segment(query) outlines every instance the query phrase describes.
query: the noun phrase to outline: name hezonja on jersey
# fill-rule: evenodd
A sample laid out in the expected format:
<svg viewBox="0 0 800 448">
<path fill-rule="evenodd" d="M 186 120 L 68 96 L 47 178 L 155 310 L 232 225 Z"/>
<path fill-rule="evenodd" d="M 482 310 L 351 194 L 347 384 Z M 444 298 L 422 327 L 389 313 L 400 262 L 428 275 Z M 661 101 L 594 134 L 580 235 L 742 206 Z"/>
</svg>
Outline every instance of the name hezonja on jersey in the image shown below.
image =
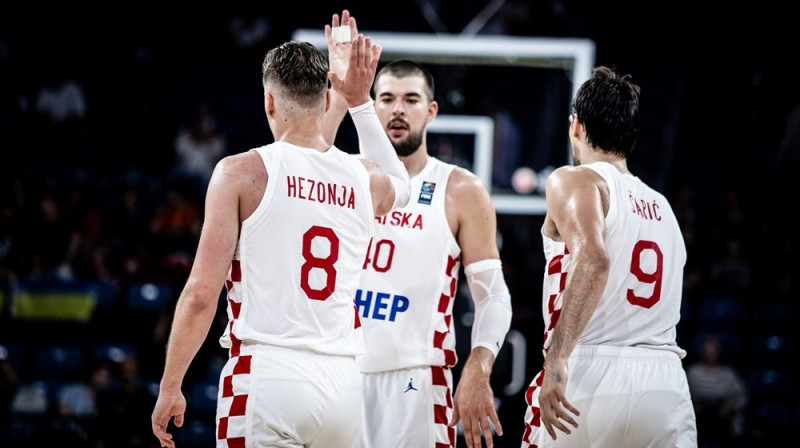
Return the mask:
<svg viewBox="0 0 800 448">
<path fill-rule="evenodd" d="M 660 207 L 655 199 L 650 202 L 636 198 L 630 191 L 629 194 L 629 198 L 631 205 L 631 209 L 632 213 L 637 215 L 643 219 L 661 221 L 661 217 L 659 213 Z"/>
<path fill-rule="evenodd" d="M 388 214 L 380 217 L 376 216 L 375 219 L 377 223 L 384 225 L 423 230 L 423 215 L 417 213 L 401 211 L 402 210 L 395 210 Z"/>
<path fill-rule="evenodd" d="M 355 303 L 361 316 L 365 318 L 370 318 L 380 320 L 394 321 L 399 313 L 405 312 L 408 308 L 410 303 L 408 298 L 400 295 L 393 295 L 389 293 L 373 291 L 365 291 L 361 289 L 357 289 L 355 299 Z"/>
<path fill-rule="evenodd" d="M 300 199 L 343 207 L 351 209 L 355 209 L 355 195 L 353 187 L 334 183 L 329 183 L 307 178 L 296 176 L 287 176 L 287 196 Z"/>
</svg>

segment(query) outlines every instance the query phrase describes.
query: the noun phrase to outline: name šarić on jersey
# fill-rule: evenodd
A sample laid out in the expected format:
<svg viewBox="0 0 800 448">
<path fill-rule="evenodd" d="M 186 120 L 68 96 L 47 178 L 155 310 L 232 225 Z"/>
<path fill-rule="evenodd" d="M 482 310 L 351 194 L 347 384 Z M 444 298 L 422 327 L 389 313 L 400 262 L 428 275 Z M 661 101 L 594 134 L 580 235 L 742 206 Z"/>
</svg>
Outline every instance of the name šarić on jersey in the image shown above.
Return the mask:
<svg viewBox="0 0 800 448">
<path fill-rule="evenodd" d="M 650 202 L 640 199 L 634 197 L 632 192 L 629 192 L 629 199 L 631 203 L 631 212 L 646 220 L 650 220 L 661 221 L 661 217 L 659 211 L 660 207 L 655 199 Z"/>
<path fill-rule="evenodd" d="M 352 186 L 342 185 L 334 183 L 329 183 L 298 176 L 287 176 L 287 196 L 300 199 L 343 207 L 351 209 L 355 209 L 355 193 Z"/>
</svg>

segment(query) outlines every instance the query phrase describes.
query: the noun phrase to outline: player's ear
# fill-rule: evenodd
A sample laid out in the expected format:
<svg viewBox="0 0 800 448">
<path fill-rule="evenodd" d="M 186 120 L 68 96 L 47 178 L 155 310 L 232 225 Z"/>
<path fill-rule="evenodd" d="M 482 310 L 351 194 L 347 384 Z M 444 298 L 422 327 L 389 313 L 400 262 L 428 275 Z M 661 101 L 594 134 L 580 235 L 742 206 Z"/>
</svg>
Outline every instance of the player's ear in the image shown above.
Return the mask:
<svg viewBox="0 0 800 448">
<path fill-rule="evenodd" d="M 435 101 L 431 101 L 428 105 L 428 112 L 427 116 L 426 123 L 429 123 L 434 120 L 434 119 L 438 114 L 438 103 Z"/>
<path fill-rule="evenodd" d="M 584 130 L 582 121 L 579 118 L 576 113 L 572 113 L 569 118 L 570 122 L 570 135 L 576 138 L 581 138 L 581 134 Z"/>
<path fill-rule="evenodd" d="M 268 116 L 273 116 L 275 112 L 275 98 L 269 90 L 265 90 L 265 111 Z"/>
</svg>

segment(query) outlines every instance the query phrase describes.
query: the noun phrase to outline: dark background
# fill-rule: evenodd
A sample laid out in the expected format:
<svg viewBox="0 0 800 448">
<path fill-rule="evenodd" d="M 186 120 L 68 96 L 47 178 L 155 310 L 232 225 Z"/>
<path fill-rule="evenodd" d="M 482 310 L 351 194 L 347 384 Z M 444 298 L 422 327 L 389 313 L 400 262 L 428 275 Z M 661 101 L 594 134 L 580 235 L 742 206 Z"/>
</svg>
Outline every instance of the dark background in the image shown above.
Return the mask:
<svg viewBox="0 0 800 448">
<path fill-rule="evenodd" d="M 799 134 L 800 83 L 793 65 L 799 52 L 796 15 L 776 2 L 714 5 L 694 2 L 507 1 L 489 17 L 477 34 L 589 38 L 596 43 L 596 63 L 618 67 L 642 87 L 643 135 L 629 164 L 633 172 L 668 196 L 679 213 L 689 248 L 684 315 L 679 328 L 680 344 L 689 350 L 686 365 L 697 359 L 698 338 L 709 331 L 726 335 L 725 356 L 751 388 L 742 446 L 785 446 L 797 438 L 788 429 L 797 422 L 796 369 L 787 365 L 797 351 L 782 351 L 767 365 L 755 343 L 768 330 L 795 344 L 798 340 L 786 305 L 797 303 L 793 175 L 797 173 Z M 219 129 L 226 133 L 228 153 L 240 152 L 272 141 L 263 111 L 260 64 L 266 50 L 291 38 L 294 29 L 320 29 L 346 6 L 357 19 L 361 30 L 459 34 L 490 2 L 442 0 L 417 2 L 329 2 L 323 7 L 308 4 L 260 5 L 237 3 L 182 6 L 148 3 L 101 7 L 81 4 L 4 6 L 0 20 L 0 132 L 5 161 L 2 165 L 3 242 L 13 247 L 33 233 L 13 204 L 17 187 L 26 190 L 29 208 L 44 191 L 80 189 L 83 203 L 102 210 L 122 185 L 135 183 L 153 210 L 162 199 L 172 168 L 174 137 L 202 100 L 213 105 Z M 4 251 L 1 266 L 7 277 L 0 341 L 13 349 L 21 382 L 35 381 L 43 373 L 35 352 L 49 342 L 67 340 L 81 348 L 87 361 L 102 342 L 117 342 L 138 355 L 143 385 L 150 387 L 158 379 L 163 343 L 154 332 L 162 329 L 186 274 L 185 265 L 166 265 L 160 258 L 150 257 L 152 276 L 137 278 L 173 287 L 159 309 L 129 310 L 124 292 L 129 283 L 112 282 L 111 306 L 99 306 L 88 323 L 18 318 L 11 312 L 14 287 L 30 274 L 28 265 Z M 503 261 L 514 304 L 513 333 L 525 340 L 525 386 L 540 366 L 542 257 L 538 215 L 499 215 L 498 222 Z M 564 104 L 529 94 L 534 89 L 523 76 L 505 84 L 485 69 L 485 76 L 461 85 L 437 73 L 437 98 L 444 113 L 472 113 L 482 105 L 451 101 L 453 90 L 475 99 L 494 89 L 512 98 L 523 129 L 551 120 L 566 133 L 566 116 L 560 121 Z M 84 92 L 88 111 L 77 125 L 58 126 L 37 115 L 32 104 L 39 89 L 65 79 L 77 80 Z M 503 392 L 511 380 L 514 360 L 508 343 L 499 357 L 494 382 L 506 435 L 494 446 L 518 447 L 524 409 L 523 388 Z M 0 413 L 0 431 L 21 444 L 50 427 L 48 418 Z M 229 25 L 237 18 L 264 18 L 268 31 L 252 46 L 237 45 Z M 220 358 L 214 329 L 189 378 L 201 385 Z M 194 423 L 184 430 L 184 445 L 204 446 L 214 419 L 198 407 Z M 747 272 L 747 282 L 734 290 L 723 273 L 731 240 L 740 244 L 736 273 Z M 461 351 L 469 337 L 469 300 L 457 302 Z M 787 381 L 762 385 L 759 380 L 764 369 L 786 372 Z M 92 270 L 78 271 L 78 281 L 98 281 Z M 149 432 L 149 410 L 140 413 L 139 427 Z M 143 442 L 131 442 L 124 446 L 157 446 L 147 433 Z M 774 315 L 761 309 L 766 304 L 780 307 Z M 555 120 L 546 111 L 559 111 Z"/>
</svg>

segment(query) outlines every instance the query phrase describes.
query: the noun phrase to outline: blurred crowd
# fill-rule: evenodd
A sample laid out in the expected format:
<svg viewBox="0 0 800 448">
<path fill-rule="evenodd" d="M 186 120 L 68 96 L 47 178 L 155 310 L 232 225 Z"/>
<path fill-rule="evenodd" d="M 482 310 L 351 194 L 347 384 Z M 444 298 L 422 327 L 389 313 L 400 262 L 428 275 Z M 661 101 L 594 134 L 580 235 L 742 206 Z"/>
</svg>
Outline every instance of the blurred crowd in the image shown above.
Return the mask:
<svg viewBox="0 0 800 448">
<path fill-rule="evenodd" d="M 204 193 L 213 164 L 225 155 L 269 142 L 262 110 L 259 67 L 262 50 L 288 36 L 289 32 L 263 14 L 244 10 L 220 21 L 216 27 L 168 39 L 169 23 L 131 41 L 118 42 L 119 53 L 104 56 L 102 68 L 86 69 L 96 55 L 77 56 L 63 48 L 20 55 L 14 39 L 0 40 L 0 73 L 15 86 L 0 95 L 0 130 L 8 159 L 0 169 L 0 445 L 10 448 L 34 445 L 101 448 L 158 447 L 149 425 L 173 307 L 191 265 L 203 217 Z M 798 350 L 798 258 L 791 200 L 785 198 L 797 169 L 799 115 L 794 115 L 779 146 L 764 151 L 781 156 L 780 163 L 731 159 L 670 171 L 660 180 L 681 221 L 689 255 L 685 273 L 684 306 L 678 337 L 688 354 L 685 363 L 696 408 L 701 448 L 797 446 L 800 417 Z M 514 305 L 514 325 L 532 341 L 540 340 L 541 216 L 498 216 L 501 253 Z M 218 322 L 187 378 L 189 407 L 185 429 L 178 432 L 181 446 L 210 446 L 213 436 L 217 373 L 226 355 L 212 335 L 221 335 L 225 317 L 221 300 Z M 523 13 L 488 24 L 508 33 L 533 20 Z M 508 436 L 496 440 L 499 446 L 518 446 L 511 420 L 503 422 Z M 208 48 L 190 44 L 203 33 L 220 46 L 208 58 Z M 560 2 L 550 2 L 549 23 L 574 23 L 557 14 Z M 529 372 L 538 368 L 539 344 L 531 343 Z M 163 57 L 177 47 L 183 59 Z M 745 141 L 758 149 L 769 143 Z M 320 27 L 330 17 L 320 15 Z"/>
</svg>

